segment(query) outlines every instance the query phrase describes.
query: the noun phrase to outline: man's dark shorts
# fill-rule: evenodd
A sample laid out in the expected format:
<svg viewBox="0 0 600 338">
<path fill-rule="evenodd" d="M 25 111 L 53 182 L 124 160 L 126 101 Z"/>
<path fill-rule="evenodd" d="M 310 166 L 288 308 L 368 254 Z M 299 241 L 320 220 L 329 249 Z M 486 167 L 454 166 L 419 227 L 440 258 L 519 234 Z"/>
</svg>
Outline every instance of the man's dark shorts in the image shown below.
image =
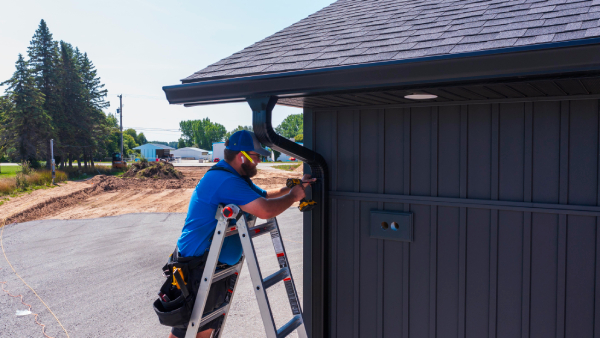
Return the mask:
<svg viewBox="0 0 600 338">
<path fill-rule="evenodd" d="M 225 278 L 212 284 L 208 295 L 204 311 L 204 315 L 211 313 L 217 309 L 227 300 L 230 278 Z M 194 294 L 196 294 L 200 284 L 204 268 L 204 264 L 191 272 L 190 281 L 194 288 Z M 208 329 L 215 329 L 220 328 L 223 317 L 222 315 L 216 319 L 206 324 L 199 329 L 198 332 L 204 331 Z M 186 329 L 178 328 L 172 328 L 171 334 L 179 338 L 184 338 L 186 333 Z"/>
</svg>

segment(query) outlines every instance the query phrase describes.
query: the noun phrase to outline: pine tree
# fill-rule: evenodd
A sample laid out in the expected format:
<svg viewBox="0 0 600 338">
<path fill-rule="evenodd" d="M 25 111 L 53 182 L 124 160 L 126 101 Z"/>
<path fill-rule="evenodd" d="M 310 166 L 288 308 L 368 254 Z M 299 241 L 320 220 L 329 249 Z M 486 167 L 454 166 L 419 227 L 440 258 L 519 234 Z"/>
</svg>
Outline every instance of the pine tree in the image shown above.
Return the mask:
<svg viewBox="0 0 600 338">
<path fill-rule="evenodd" d="M 46 153 L 42 150 L 46 141 L 52 132 L 51 119 L 44 109 L 44 94 L 37 88 L 33 73 L 20 53 L 16 65 L 16 70 L 12 78 L 4 82 L 0 85 L 7 85 L 6 92 L 10 101 L 14 104 L 14 109 L 4 113 L 4 118 L 7 122 L 5 128 L 11 136 L 7 143 L 16 149 L 19 161 L 30 161 L 34 164 L 36 164 L 41 154 Z"/>
<path fill-rule="evenodd" d="M 45 96 L 44 108 L 51 118 L 53 127 L 56 127 L 54 122 L 61 111 L 59 91 L 58 85 L 59 77 L 57 66 L 58 60 L 58 46 L 48 28 L 45 21 L 42 19 L 31 41 L 28 49 L 29 63 L 36 81 L 38 87 Z M 49 144 L 48 140 L 46 140 L 47 147 L 47 167 L 49 167 L 51 162 Z M 54 133 L 50 137 L 57 139 Z"/>
</svg>

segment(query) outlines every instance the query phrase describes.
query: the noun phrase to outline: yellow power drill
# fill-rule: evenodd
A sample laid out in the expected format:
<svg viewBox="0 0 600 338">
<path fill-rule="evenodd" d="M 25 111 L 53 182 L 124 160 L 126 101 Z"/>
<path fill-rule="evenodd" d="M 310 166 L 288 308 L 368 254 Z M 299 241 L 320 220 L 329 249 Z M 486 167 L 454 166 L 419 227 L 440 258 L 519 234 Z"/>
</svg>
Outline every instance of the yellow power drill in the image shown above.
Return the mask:
<svg viewBox="0 0 600 338">
<path fill-rule="evenodd" d="M 302 212 L 309 211 L 313 209 L 317 204 L 314 200 L 306 200 L 304 197 L 300 202 L 298 209 Z M 289 188 L 293 188 L 294 186 L 303 184 L 303 182 L 301 179 L 289 178 L 288 178 L 286 182 L 286 186 Z"/>
</svg>

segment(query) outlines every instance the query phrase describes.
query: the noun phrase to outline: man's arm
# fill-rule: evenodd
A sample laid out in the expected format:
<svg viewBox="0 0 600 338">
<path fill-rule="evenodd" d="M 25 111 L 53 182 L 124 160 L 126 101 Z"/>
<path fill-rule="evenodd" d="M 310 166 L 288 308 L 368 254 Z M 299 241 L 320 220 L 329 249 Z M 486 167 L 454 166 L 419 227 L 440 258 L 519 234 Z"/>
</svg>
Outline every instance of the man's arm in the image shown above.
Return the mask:
<svg viewBox="0 0 600 338">
<path fill-rule="evenodd" d="M 274 189 L 269 190 L 268 189 L 266 198 L 270 199 L 275 198 L 277 198 L 285 195 L 289 193 L 290 189 L 291 188 L 286 187 L 282 187 L 284 188 Z"/>
<path fill-rule="evenodd" d="M 290 189 L 288 188 L 289 192 L 283 196 L 276 198 L 258 198 L 251 202 L 240 206 L 241 209 L 262 219 L 268 219 L 277 216 L 290 207 L 295 202 L 300 200 L 305 197 L 304 187 L 300 185 Z"/>
<path fill-rule="evenodd" d="M 289 193 L 290 189 L 291 188 L 284 187 L 283 188 L 277 189 L 272 189 L 267 191 L 267 195 L 266 198 L 277 198 Z M 310 175 L 306 174 L 305 176 L 304 174 L 302 179 L 304 183 L 305 181 L 304 187 L 306 187 L 311 183 L 315 182 L 316 180 L 317 179 L 312 179 Z"/>
</svg>

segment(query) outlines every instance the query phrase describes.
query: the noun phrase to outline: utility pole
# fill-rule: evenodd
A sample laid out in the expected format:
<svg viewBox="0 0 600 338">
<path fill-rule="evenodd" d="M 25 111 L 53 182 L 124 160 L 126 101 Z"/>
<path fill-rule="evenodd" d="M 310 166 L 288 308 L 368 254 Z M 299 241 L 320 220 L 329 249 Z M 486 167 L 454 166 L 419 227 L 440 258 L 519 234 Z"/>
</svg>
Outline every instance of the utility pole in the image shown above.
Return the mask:
<svg viewBox="0 0 600 338">
<path fill-rule="evenodd" d="M 53 154 L 53 139 L 50 140 L 50 145 L 51 163 L 52 182 L 52 185 L 56 184 L 55 183 L 55 160 Z"/>
<path fill-rule="evenodd" d="M 120 100 L 120 106 L 119 110 L 120 118 L 120 122 L 121 140 L 121 146 L 120 150 L 121 156 L 121 160 L 123 160 L 123 134 L 122 115 L 122 95 L 123 94 L 119 95 L 118 96 Z"/>
</svg>

